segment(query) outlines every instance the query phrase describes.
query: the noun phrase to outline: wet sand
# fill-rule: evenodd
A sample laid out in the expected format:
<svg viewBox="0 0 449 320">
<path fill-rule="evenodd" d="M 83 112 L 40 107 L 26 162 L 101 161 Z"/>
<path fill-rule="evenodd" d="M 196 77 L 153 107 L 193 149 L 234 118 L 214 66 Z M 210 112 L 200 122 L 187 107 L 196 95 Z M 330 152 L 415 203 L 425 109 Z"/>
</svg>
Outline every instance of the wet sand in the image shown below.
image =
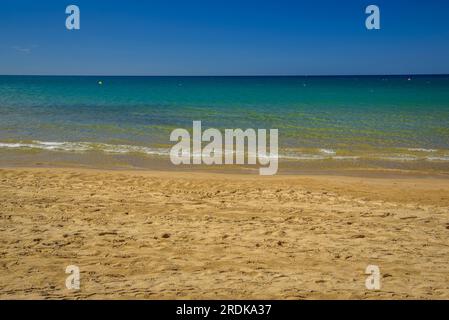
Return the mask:
<svg viewBox="0 0 449 320">
<path fill-rule="evenodd" d="M 73 168 L 6 168 L 0 171 L 0 298 L 75 299 L 80 298 L 143 299 L 233 299 L 314 299 L 318 298 L 341 299 L 400 298 L 449 299 L 449 179 L 411 176 L 368 175 L 356 177 L 333 175 L 297 175 L 262 177 L 255 175 L 149 171 L 101 170 Z M 365 267 L 370 264 L 378 265 L 381 272 L 381 289 L 372 291 L 365 288 Z M 76 264 L 81 270 L 81 290 L 68 290 L 65 286 L 65 267 Z"/>
</svg>

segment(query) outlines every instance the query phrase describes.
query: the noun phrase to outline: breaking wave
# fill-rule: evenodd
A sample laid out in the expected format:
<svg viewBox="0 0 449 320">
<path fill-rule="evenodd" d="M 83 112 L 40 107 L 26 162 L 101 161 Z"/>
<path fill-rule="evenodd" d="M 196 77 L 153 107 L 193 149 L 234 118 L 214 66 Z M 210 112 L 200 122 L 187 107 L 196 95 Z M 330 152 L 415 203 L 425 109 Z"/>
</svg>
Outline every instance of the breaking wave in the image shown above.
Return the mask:
<svg viewBox="0 0 449 320">
<path fill-rule="evenodd" d="M 449 152 L 446 152 L 433 149 L 416 148 L 400 149 L 404 152 L 394 152 L 388 153 L 382 152 L 376 153 L 370 152 L 355 154 L 340 153 L 335 150 L 326 148 L 318 148 L 310 150 L 281 150 L 279 156 L 281 159 L 302 161 L 325 160 L 354 161 L 361 159 L 373 159 L 402 162 L 409 161 L 449 162 Z M 65 152 L 103 152 L 109 154 L 137 154 L 159 156 L 170 156 L 170 148 L 160 148 L 122 144 L 113 144 L 89 142 L 60 142 L 38 141 L 31 141 L 29 142 L 0 142 L 0 149 L 35 150 L 41 150 Z"/>
</svg>

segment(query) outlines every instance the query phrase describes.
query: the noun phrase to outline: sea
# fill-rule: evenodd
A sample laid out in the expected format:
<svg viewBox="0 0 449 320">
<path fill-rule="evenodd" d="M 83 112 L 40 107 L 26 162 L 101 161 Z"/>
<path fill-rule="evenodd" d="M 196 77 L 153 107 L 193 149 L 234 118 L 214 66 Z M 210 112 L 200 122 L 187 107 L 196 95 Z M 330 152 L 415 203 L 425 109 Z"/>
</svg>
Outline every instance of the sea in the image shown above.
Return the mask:
<svg viewBox="0 0 449 320">
<path fill-rule="evenodd" d="M 399 76 L 305 76 L 207 77 L 61 76 L 0 76 L 0 164 L 7 165 L 45 164 L 84 161 L 91 164 L 108 162 L 133 167 L 143 167 L 154 158 L 167 159 L 171 147 L 170 134 L 177 127 L 192 131 L 192 121 L 201 121 L 203 129 L 279 129 L 279 158 L 285 163 L 294 163 L 305 168 L 371 168 L 449 171 L 449 75 L 403 75 Z"/>
</svg>

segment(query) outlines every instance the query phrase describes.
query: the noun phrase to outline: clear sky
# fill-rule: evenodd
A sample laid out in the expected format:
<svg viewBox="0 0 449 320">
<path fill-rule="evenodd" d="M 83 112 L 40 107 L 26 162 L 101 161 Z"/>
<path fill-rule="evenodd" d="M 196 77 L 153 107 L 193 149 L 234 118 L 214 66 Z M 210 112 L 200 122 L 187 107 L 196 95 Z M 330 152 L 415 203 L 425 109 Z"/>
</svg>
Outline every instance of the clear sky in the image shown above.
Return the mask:
<svg viewBox="0 0 449 320">
<path fill-rule="evenodd" d="M 48 1 L 34 0 L 1 0 L 0 5 L 0 74 L 89 75 L 311 75 L 449 73 L 449 0 L 311 0 L 306 1 L 268 0 L 202 0 L 129 0 L 125 1 L 89 0 Z M 70 4 L 79 5 L 81 13 L 81 30 L 71 32 L 65 28 L 65 7 Z M 365 27 L 365 7 L 371 4 L 379 5 L 381 12 L 381 30 L 368 31 Z"/>
</svg>

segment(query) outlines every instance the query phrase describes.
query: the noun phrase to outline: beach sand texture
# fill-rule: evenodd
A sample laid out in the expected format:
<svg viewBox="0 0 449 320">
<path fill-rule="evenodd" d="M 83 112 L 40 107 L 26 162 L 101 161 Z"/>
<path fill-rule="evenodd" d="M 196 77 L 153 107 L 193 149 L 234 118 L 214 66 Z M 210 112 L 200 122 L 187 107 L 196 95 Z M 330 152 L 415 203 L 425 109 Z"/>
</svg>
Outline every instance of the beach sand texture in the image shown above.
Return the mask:
<svg viewBox="0 0 449 320">
<path fill-rule="evenodd" d="M 436 178 L 371 178 L 332 176 L 289 176 L 261 177 L 253 175 L 225 175 L 209 173 L 176 173 L 137 171 L 108 171 L 81 169 L 17 168 L 0 170 L 0 298 L 76 299 L 80 298 L 143 299 L 239 299 L 317 299 L 421 298 L 430 299 L 449 298 L 449 180 Z M 381 273 L 381 290 L 371 291 L 365 288 L 365 268 L 370 264 L 379 265 Z M 68 290 L 65 286 L 65 267 L 72 264 L 79 266 L 81 273 L 81 290 Z"/>
</svg>

